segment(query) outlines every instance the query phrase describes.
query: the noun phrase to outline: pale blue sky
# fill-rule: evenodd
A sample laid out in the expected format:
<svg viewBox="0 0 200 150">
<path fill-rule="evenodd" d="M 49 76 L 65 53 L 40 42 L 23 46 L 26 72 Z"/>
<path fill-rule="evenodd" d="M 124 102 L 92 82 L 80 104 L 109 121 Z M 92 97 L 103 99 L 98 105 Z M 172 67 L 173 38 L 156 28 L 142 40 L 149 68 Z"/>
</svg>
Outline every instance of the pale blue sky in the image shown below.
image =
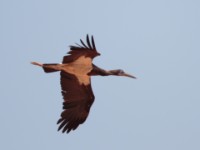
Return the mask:
<svg viewBox="0 0 200 150">
<path fill-rule="evenodd" d="M 200 150 L 200 8 L 200 0 L 142 0 L 138 1 L 132 0 L 87 0 L 83 1 L 79 0 L 0 0 L 0 16 L 1 20 L 0 27 L 1 72 L 0 85 L 1 92 L 0 97 L 0 116 L 1 120 L 0 131 L 0 150 L 29 150 L 44 149 L 53 150 L 57 149 L 90 150 L 123 150 L 196 150 Z M 60 92 L 59 73 L 49 74 L 44 74 L 41 69 L 30 65 L 31 61 L 50 63 L 61 62 L 63 56 L 69 49 L 69 45 L 79 42 L 80 38 L 84 39 L 87 33 L 94 35 L 97 48 L 102 55 L 94 60 L 95 64 L 106 69 L 122 69 L 137 76 L 137 80 L 119 77 L 95 77 L 91 80 L 96 98 L 87 121 L 75 131 L 68 134 L 58 133 L 56 123 L 62 110 L 62 98 Z"/>
</svg>

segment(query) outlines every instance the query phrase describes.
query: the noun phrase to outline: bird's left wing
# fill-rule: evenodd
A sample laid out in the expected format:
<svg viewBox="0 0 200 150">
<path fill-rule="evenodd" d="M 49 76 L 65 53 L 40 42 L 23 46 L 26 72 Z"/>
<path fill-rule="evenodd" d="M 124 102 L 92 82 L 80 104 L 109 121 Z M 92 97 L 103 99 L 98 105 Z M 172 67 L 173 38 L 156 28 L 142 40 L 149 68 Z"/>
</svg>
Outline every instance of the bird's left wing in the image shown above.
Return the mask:
<svg viewBox="0 0 200 150">
<path fill-rule="evenodd" d="M 88 34 L 86 37 L 86 43 L 85 43 L 80 39 L 81 44 L 76 44 L 76 46 L 70 46 L 70 51 L 66 54 L 69 54 L 63 57 L 63 62 L 62 62 L 63 64 L 68 63 L 70 63 L 74 61 L 80 57 L 82 56 L 89 57 L 93 59 L 95 57 L 100 55 L 101 54 L 97 52 L 93 36 L 92 36 L 90 41 L 89 36 Z"/>
<path fill-rule="evenodd" d="M 80 83 L 75 75 L 71 74 L 61 71 L 61 84 L 63 99 L 64 99 L 63 106 L 64 111 L 62 112 L 61 117 L 58 121 L 57 124 L 60 124 L 58 130 L 62 130 L 63 134 L 65 132 L 69 133 L 72 130 L 74 130 L 81 124 L 85 121 L 89 113 L 90 109 L 91 106 L 94 100 L 94 96 L 92 90 L 90 82 L 88 85 L 80 84 Z M 90 77 L 88 75 L 88 77 L 90 81 Z"/>
</svg>

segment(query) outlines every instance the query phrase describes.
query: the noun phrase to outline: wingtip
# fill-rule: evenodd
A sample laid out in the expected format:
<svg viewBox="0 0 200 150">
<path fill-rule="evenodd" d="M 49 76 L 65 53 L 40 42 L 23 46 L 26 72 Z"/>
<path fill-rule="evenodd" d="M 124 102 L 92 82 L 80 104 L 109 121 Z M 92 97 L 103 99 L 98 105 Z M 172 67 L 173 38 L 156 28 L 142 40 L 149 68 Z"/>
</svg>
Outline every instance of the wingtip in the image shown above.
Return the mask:
<svg viewBox="0 0 200 150">
<path fill-rule="evenodd" d="M 86 38 L 90 39 L 89 38 L 89 34 L 86 34 Z"/>
<path fill-rule="evenodd" d="M 86 40 L 87 44 L 90 49 L 93 49 L 90 43 L 89 35 L 87 33 Z"/>
<path fill-rule="evenodd" d="M 80 39 L 80 41 L 85 48 L 88 48 L 84 42 Z"/>
<path fill-rule="evenodd" d="M 92 46 L 95 51 L 96 51 L 96 48 L 94 40 L 94 36 L 93 35 L 91 36 L 92 42 Z"/>
</svg>

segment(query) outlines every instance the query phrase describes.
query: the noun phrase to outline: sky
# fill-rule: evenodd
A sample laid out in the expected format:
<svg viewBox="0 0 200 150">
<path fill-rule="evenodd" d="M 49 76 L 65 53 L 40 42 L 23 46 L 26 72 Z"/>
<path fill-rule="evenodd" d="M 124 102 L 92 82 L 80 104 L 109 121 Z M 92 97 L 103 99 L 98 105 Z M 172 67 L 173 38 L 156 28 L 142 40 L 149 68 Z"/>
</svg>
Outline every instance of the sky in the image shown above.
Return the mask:
<svg viewBox="0 0 200 150">
<path fill-rule="evenodd" d="M 107 149 L 120 150 L 124 149 L 149 150 L 200 150 L 200 67 L 200 0 L 194 0 L 116 0 L 42 0 L 0 0 L 0 52 L 1 73 L 0 84 L 0 116 L 1 120 L 0 131 L 0 149 L 9 150 L 27 150 L 44 149 L 53 150 L 57 149 L 88 150 L 98 150 Z M 36 61 L 44 63 L 60 63 L 63 56 L 69 51 L 69 46 L 79 42 L 80 38 L 85 40 L 86 34 L 94 35 L 97 49 L 102 55 L 93 60 L 96 65 L 105 69 L 121 69 L 137 77 L 136 80 L 123 77 L 92 77 L 92 83 L 93 91 L 96 97 L 88 118 L 84 124 L 80 125 L 78 129 L 67 134 L 58 133 L 56 124 L 62 110 L 62 101 L 59 73 L 45 74 L 41 68 L 31 65 L 30 61 Z"/>
</svg>

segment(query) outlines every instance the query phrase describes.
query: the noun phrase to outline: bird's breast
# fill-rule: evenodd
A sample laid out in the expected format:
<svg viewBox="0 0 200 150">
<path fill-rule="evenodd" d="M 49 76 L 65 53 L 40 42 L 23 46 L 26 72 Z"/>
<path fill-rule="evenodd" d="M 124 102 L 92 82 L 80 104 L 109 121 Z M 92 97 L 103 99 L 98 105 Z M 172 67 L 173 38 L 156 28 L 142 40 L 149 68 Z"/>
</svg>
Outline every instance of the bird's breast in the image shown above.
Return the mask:
<svg viewBox="0 0 200 150">
<path fill-rule="evenodd" d="M 88 74 L 92 69 L 92 59 L 88 57 L 82 56 L 80 57 L 75 61 L 67 64 L 63 64 L 63 68 L 62 70 L 74 75 L 78 78 L 79 83 L 82 84 L 86 85 L 90 84 L 90 76 L 89 78 Z"/>
</svg>

